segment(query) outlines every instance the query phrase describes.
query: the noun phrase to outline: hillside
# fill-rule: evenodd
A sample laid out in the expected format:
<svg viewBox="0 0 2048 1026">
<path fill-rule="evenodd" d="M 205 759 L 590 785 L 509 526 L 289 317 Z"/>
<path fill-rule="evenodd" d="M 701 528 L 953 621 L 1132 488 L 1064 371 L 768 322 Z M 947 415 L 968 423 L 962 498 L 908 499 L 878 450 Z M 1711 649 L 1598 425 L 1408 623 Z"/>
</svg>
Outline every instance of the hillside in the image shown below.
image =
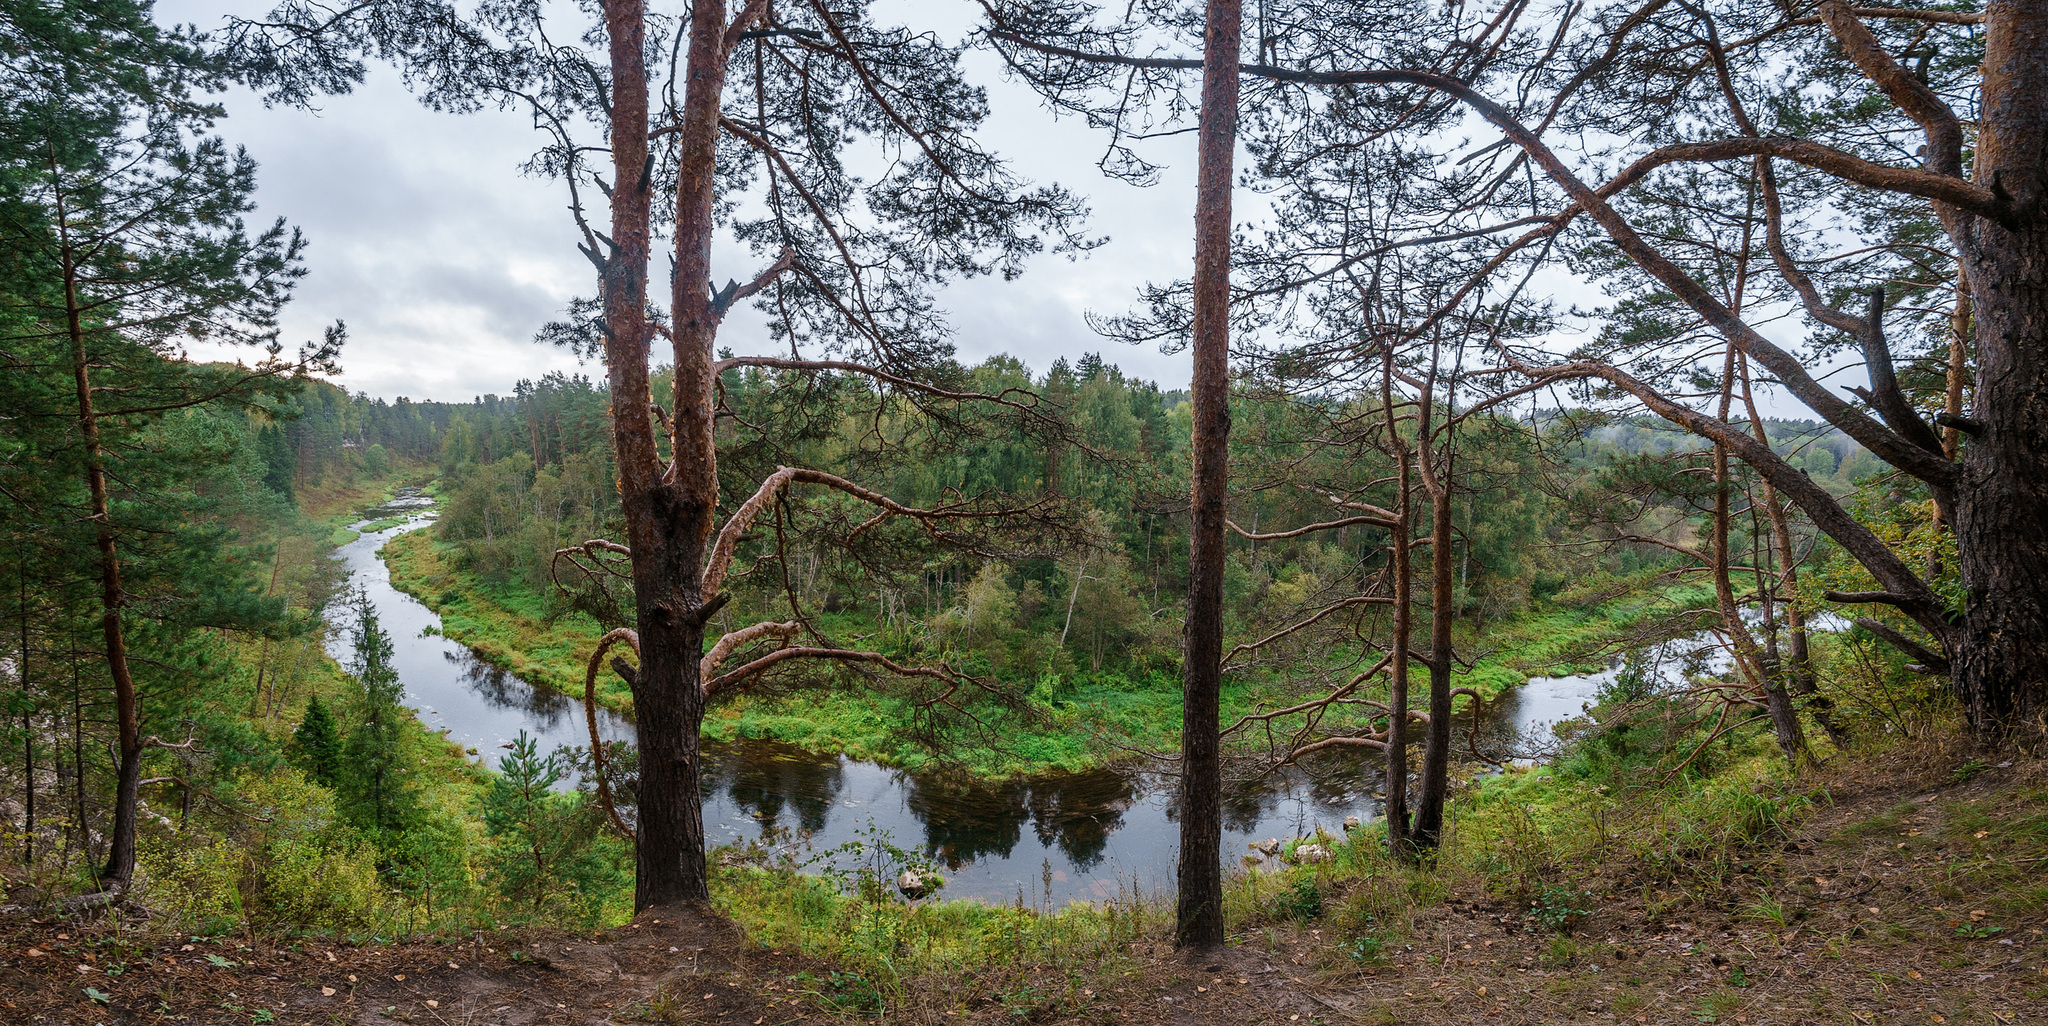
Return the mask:
<svg viewBox="0 0 2048 1026">
<path fill-rule="evenodd" d="M 1512 849 L 1486 840 L 1504 822 L 1480 800 L 1435 871 L 1403 871 L 1364 853 L 1320 867 L 1236 879 L 1230 945 L 1221 956 L 1188 964 L 1167 946 L 1168 910 L 1144 900 L 1049 915 L 1019 910 L 1021 928 L 971 959 L 931 956 L 952 906 L 924 905 L 926 935 L 900 934 L 892 960 L 911 971 L 889 980 L 873 958 L 832 958 L 804 952 L 822 938 L 747 934 L 722 917 L 655 908 L 624 927 L 588 934 L 518 929 L 407 943 L 338 944 L 323 936 L 160 937 L 145 922 L 9 921 L 0 963 L 0 1004 L 10 1022 L 425 1023 L 1154 1022 L 1738 1023 L 2024 1023 L 2048 1006 L 2048 894 L 2037 869 L 2048 857 L 2048 766 L 2020 755 L 1991 762 L 1936 742 L 1919 742 L 1815 770 L 1778 792 L 1779 806 L 1806 810 L 1783 820 L 1711 814 L 1673 831 L 1664 795 L 1644 794 L 1608 810 L 1602 839 L 1530 818 Z M 1535 771 L 1495 786 L 1557 817 L 1567 784 Z M 861 910 L 848 906 L 837 925 L 859 931 Z M 1511 849 L 1529 856 L 1517 865 L 1484 855 Z"/>
</svg>

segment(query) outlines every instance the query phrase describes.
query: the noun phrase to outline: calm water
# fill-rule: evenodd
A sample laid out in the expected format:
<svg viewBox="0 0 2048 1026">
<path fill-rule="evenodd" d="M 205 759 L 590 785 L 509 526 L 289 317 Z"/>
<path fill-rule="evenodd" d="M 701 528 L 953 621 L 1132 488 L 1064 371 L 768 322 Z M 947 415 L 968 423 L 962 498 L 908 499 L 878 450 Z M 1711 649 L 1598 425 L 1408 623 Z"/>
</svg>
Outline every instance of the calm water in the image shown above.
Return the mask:
<svg viewBox="0 0 2048 1026">
<path fill-rule="evenodd" d="M 1171 780 L 1160 773 L 1125 769 L 1049 775 L 994 784 L 913 773 L 769 741 L 705 745 L 705 822 L 711 844 L 759 838 L 776 831 L 810 832 L 814 849 L 831 848 L 878 827 L 904 848 L 920 848 L 948 869 L 946 896 L 1057 904 L 1171 887 L 1179 844 Z M 430 499 L 410 497 L 368 513 L 358 528 L 383 517 L 406 516 L 406 523 L 363 536 L 338 550 L 356 585 L 363 587 L 393 639 L 395 667 L 405 686 L 405 700 L 426 724 L 495 762 L 499 749 L 524 729 L 544 750 L 588 744 L 581 702 L 528 685 L 435 632 L 439 618 L 418 601 L 394 588 L 376 550 L 393 536 L 431 523 Z M 1223 857 L 1232 862 L 1255 840 L 1339 829 L 1347 816 L 1375 817 L 1382 786 L 1374 757 L 1342 752 L 1300 768 L 1232 785 L 1226 792 Z M 1488 708 L 1481 747 L 1497 750 L 1513 736 L 1544 737 L 1553 723 L 1576 715 L 1613 671 L 1591 676 L 1537 679 Z M 608 739 L 631 739 L 631 722 L 601 708 L 599 732 Z M 347 632 L 337 630 L 332 654 L 347 663 Z"/>
</svg>

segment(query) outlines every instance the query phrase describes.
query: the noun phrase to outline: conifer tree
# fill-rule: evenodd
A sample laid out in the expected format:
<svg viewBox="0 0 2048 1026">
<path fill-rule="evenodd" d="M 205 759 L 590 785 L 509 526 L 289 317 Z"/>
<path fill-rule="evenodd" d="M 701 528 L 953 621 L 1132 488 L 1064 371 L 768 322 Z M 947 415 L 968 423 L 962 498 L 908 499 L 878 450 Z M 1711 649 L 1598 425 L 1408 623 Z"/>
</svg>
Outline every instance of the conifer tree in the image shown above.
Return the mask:
<svg viewBox="0 0 2048 1026">
<path fill-rule="evenodd" d="M 335 720 L 325 703 L 316 694 L 308 702 L 303 719 L 293 734 L 293 761 L 308 777 L 317 783 L 332 788 L 338 784 L 341 768 L 342 744 Z"/>
<path fill-rule="evenodd" d="M 299 362 L 280 360 L 273 319 L 300 273 L 301 239 L 280 221 L 254 233 L 244 221 L 254 187 L 255 161 L 209 133 L 221 110 L 200 98 L 225 84 L 216 64 L 191 37 L 157 28 L 146 5 L 124 0 L 0 4 L 0 47 L 9 55 L 0 74 L 0 234 L 7 312 L 0 341 L 8 411 L 35 428 L 21 435 L 30 450 L 10 460 L 10 477 L 35 477 L 32 487 L 11 488 L 10 526 L 35 537 L 49 566 L 90 573 L 96 594 L 90 603 L 68 600 L 67 611 L 92 616 L 97 643 L 92 669 L 112 689 L 117 770 L 108 860 L 98 875 L 100 901 L 118 899 L 132 878 L 143 754 L 153 742 L 144 730 L 146 692 L 155 685 L 189 686 L 191 650 L 203 627 L 258 627 L 281 612 L 240 585 L 218 556 L 220 534 L 200 528 L 184 506 L 202 500 L 191 487 L 191 467 L 219 459 L 186 447 L 197 440 L 168 426 L 182 410 L 274 404 L 298 369 L 328 364 L 340 336 L 302 352 Z M 271 357 L 255 367 L 199 365 L 184 359 L 182 348 L 191 339 L 266 347 Z"/>
<path fill-rule="evenodd" d="M 353 632 L 353 654 L 348 668 L 359 687 L 355 724 L 342 746 L 346 797 L 356 822 L 366 829 L 388 837 L 412 824 L 417 803 L 416 789 L 403 754 L 403 725 L 412 714 L 399 703 L 404 688 L 390 662 L 394 649 L 365 591 L 359 589 L 355 601 L 356 622 Z"/>
</svg>

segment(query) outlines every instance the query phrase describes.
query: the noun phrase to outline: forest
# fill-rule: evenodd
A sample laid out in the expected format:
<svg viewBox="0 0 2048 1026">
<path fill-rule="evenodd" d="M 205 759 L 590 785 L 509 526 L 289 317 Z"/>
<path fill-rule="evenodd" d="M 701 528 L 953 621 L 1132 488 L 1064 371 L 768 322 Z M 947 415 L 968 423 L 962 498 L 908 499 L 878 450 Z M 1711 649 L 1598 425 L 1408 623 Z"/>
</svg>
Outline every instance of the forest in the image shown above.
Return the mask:
<svg viewBox="0 0 2048 1026">
<path fill-rule="evenodd" d="M 28 1022 L 1729 1022 L 2024 1021 L 2047 1005 L 2048 713 L 2048 306 L 2047 8 L 2032 3 L 1462 5 L 988 0 L 942 17 L 927 4 L 288 2 L 184 26 L 140 0 L 0 0 L 0 876 L 0 1019 Z M 281 319 L 321 254 L 288 219 L 255 217 L 266 175 L 228 117 L 230 96 L 310 117 L 376 68 L 439 112 L 518 111 L 536 130 L 525 174 L 560 190 L 562 228 L 592 272 L 531 345 L 580 369 L 508 372 L 502 393 L 432 399 L 348 391 L 349 324 L 289 339 Z M 1045 260 L 1094 258 L 1091 192 L 1027 180 L 1007 162 L 985 72 L 1057 114 L 1115 189 L 1166 188 L 1162 153 L 1193 161 L 1188 270 L 1070 328 L 1071 347 L 963 358 L 943 314 L 947 287 L 974 278 L 1026 289 Z M 1183 360 L 1185 386 L 1125 373 L 1134 345 Z M 724 328 L 745 309 L 767 341 Z"/>
</svg>

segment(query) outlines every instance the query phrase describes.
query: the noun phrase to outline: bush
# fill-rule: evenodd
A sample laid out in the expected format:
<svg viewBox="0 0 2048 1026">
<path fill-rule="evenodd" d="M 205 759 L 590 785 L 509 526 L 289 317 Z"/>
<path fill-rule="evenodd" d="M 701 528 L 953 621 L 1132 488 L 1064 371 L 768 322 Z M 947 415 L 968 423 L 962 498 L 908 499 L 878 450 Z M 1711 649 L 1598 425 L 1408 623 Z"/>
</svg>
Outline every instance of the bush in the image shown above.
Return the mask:
<svg viewBox="0 0 2048 1026">
<path fill-rule="evenodd" d="M 184 833 L 168 838 L 145 836 L 138 845 L 138 864 L 144 879 L 145 902 L 158 914 L 167 917 L 192 933 L 209 935 L 228 932 L 242 921 L 242 897 L 238 886 L 244 861 L 240 847 L 227 839 L 196 843 Z"/>
<path fill-rule="evenodd" d="M 1304 923 L 1319 918 L 1324 912 L 1324 898 L 1314 879 L 1302 876 L 1293 886 L 1277 895 L 1274 900 L 1274 909 L 1279 914 Z"/>
</svg>

